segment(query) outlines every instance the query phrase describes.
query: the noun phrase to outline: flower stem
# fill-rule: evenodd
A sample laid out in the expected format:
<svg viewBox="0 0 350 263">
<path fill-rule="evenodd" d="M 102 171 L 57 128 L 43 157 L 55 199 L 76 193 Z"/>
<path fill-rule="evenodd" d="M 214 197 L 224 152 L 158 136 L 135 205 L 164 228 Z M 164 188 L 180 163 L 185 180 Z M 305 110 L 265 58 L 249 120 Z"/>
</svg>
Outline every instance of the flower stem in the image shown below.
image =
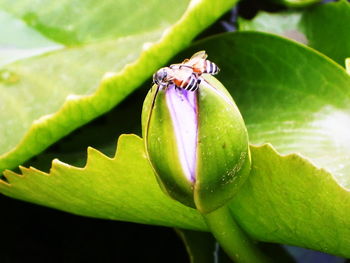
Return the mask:
<svg viewBox="0 0 350 263">
<path fill-rule="evenodd" d="M 271 262 L 256 246 L 253 242 L 236 223 L 232 216 L 228 206 L 223 206 L 212 212 L 207 214 L 202 214 L 210 230 L 217 240 L 223 249 L 232 260 L 237 263 L 264 263 Z"/>
</svg>

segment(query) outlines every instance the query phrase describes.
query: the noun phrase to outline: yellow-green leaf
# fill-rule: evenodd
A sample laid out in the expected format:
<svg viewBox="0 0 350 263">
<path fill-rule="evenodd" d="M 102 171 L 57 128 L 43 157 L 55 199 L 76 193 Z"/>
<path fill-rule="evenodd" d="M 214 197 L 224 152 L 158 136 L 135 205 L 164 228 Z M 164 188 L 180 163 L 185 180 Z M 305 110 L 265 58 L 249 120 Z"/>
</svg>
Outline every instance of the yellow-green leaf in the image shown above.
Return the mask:
<svg viewBox="0 0 350 263">
<path fill-rule="evenodd" d="M 0 27 L 0 35 L 10 30 L 14 35 L 10 45 L 14 56 L 21 57 L 20 52 L 27 52 L 25 57 L 32 56 L 9 64 L 1 63 L 0 74 L 0 172 L 6 169 L 12 169 L 43 150 L 51 144 L 87 122 L 106 112 L 115 106 L 147 79 L 159 67 L 179 51 L 188 45 L 197 34 L 208 26 L 235 4 L 236 0 L 226 1 L 222 0 L 213 2 L 208 0 L 193 1 L 183 0 L 162 1 L 158 0 L 133 2 L 123 0 L 91 1 L 79 0 L 75 1 L 41 0 L 34 3 L 28 0 L 18 1 L 0 0 L 0 11 L 8 15 L 2 16 L 11 28 Z M 28 52 L 29 48 L 38 49 L 43 46 L 57 46 L 61 48 L 51 52 Z M 18 47 L 23 31 L 29 42 Z M 17 29 L 18 24 L 22 29 Z"/>
</svg>

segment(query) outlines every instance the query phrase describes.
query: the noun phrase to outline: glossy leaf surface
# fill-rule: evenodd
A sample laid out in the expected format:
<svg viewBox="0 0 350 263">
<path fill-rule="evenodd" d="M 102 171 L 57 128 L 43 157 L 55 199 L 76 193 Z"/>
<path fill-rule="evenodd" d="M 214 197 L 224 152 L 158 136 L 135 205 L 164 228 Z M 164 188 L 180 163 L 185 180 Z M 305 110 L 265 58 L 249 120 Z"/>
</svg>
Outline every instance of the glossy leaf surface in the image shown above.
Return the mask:
<svg viewBox="0 0 350 263">
<path fill-rule="evenodd" d="M 255 18 L 251 20 L 239 19 L 239 30 L 251 30 L 267 32 L 278 34 L 295 40 L 308 45 L 313 48 L 325 54 L 343 66 L 345 65 L 345 59 L 350 55 L 350 3 L 345 0 L 319 5 L 303 10 L 299 10 L 277 13 L 260 12 Z"/>
<path fill-rule="evenodd" d="M 297 152 L 310 159 L 318 166 L 327 169 L 335 175 L 340 184 L 350 186 L 350 137 L 348 132 L 350 128 L 350 77 L 345 70 L 327 58 L 303 46 L 276 36 L 260 33 L 252 33 L 246 32 L 238 34 L 226 34 L 198 44 L 193 49 L 206 49 L 214 61 L 224 68 L 221 74 L 220 79 L 233 96 L 242 114 L 247 126 L 251 143 L 256 144 L 268 142 L 272 144 L 279 152 L 287 154 Z M 228 57 L 221 51 L 226 49 L 236 55 Z"/>
<path fill-rule="evenodd" d="M 14 168 L 78 127 L 111 109 L 121 101 L 141 84 L 159 67 L 180 50 L 189 45 L 190 41 L 201 31 L 213 22 L 234 4 L 236 0 L 211 2 L 206 0 L 200 1 L 147 1 L 147 9 L 142 1 L 136 3 L 128 1 L 54 1 L 40 0 L 34 5 L 32 1 L 16 1 L 0 0 L 0 20 L 9 27 L 1 27 L 1 35 L 11 35 L 7 43 L 0 42 L 6 49 L 0 51 L 0 56 L 3 60 L 0 64 L 0 121 L 0 171 Z M 8 56 L 8 49 L 13 53 Z M 93 8 L 94 12 L 87 12 Z"/>
</svg>

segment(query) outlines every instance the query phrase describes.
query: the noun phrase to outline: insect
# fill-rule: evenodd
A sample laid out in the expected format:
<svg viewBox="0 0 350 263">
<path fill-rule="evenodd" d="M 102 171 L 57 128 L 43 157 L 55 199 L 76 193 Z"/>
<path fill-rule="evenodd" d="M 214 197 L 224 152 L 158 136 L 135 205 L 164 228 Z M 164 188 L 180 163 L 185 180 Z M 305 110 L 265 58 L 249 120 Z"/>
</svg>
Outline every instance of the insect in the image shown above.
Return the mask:
<svg viewBox="0 0 350 263">
<path fill-rule="evenodd" d="M 208 55 L 207 55 L 205 51 L 200 51 L 196 53 L 189 59 L 185 59 L 181 64 L 176 64 L 169 66 L 172 67 L 174 66 L 179 67 L 188 67 L 190 68 L 196 73 L 200 76 L 204 73 L 215 75 L 219 73 L 219 69 L 217 65 L 214 63 L 206 59 Z"/>
<path fill-rule="evenodd" d="M 200 51 L 196 53 L 189 59 L 184 60 L 182 63 L 177 64 L 173 64 L 168 67 L 162 68 L 156 72 L 153 76 L 153 82 L 159 86 L 163 87 L 167 87 L 170 85 L 175 85 L 176 88 L 181 88 L 189 91 L 193 91 L 197 90 L 201 81 L 201 75 L 205 73 L 213 75 L 217 74 L 220 71 L 216 64 L 206 59 L 207 55 L 204 51 Z"/>
<path fill-rule="evenodd" d="M 169 66 L 171 67 L 166 67 L 162 68 L 156 72 L 153 76 L 153 82 L 159 86 L 163 87 L 167 87 L 170 85 L 175 85 L 176 88 L 180 88 L 191 91 L 195 91 L 197 89 L 200 82 L 201 81 L 196 73 L 194 73 L 192 69 L 187 67 L 175 67 Z"/>
</svg>

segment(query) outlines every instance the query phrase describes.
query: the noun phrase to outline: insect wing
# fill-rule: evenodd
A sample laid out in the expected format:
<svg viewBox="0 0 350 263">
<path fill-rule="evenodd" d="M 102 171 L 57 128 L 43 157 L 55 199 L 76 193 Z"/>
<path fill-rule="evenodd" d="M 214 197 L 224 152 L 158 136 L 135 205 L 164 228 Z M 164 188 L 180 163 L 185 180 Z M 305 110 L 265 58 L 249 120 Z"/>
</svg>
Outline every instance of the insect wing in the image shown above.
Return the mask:
<svg viewBox="0 0 350 263">
<path fill-rule="evenodd" d="M 207 55 L 205 51 L 200 51 L 196 53 L 188 60 L 188 58 L 186 62 L 186 60 L 182 63 L 190 66 L 192 66 L 199 63 L 199 62 L 204 61 L 207 57 Z"/>
<path fill-rule="evenodd" d="M 208 55 L 204 52 L 206 51 L 200 51 L 196 53 L 182 65 L 186 66 L 191 67 L 195 73 L 201 75 L 205 70 L 205 64 L 207 56 Z"/>
<path fill-rule="evenodd" d="M 197 61 L 201 59 L 205 60 L 208 56 L 204 50 L 197 52 L 189 59 L 191 60 L 195 60 Z"/>
<path fill-rule="evenodd" d="M 193 72 L 194 71 L 190 68 L 184 67 L 179 67 L 181 68 L 173 68 L 173 73 L 174 79 L 179 79 L 177 80 L 185 81 L 190 78 L 190 77 Z M 181 64 L 177 64 L 175 65 L 179 65 L 181 66 Z"/>
</svg>

